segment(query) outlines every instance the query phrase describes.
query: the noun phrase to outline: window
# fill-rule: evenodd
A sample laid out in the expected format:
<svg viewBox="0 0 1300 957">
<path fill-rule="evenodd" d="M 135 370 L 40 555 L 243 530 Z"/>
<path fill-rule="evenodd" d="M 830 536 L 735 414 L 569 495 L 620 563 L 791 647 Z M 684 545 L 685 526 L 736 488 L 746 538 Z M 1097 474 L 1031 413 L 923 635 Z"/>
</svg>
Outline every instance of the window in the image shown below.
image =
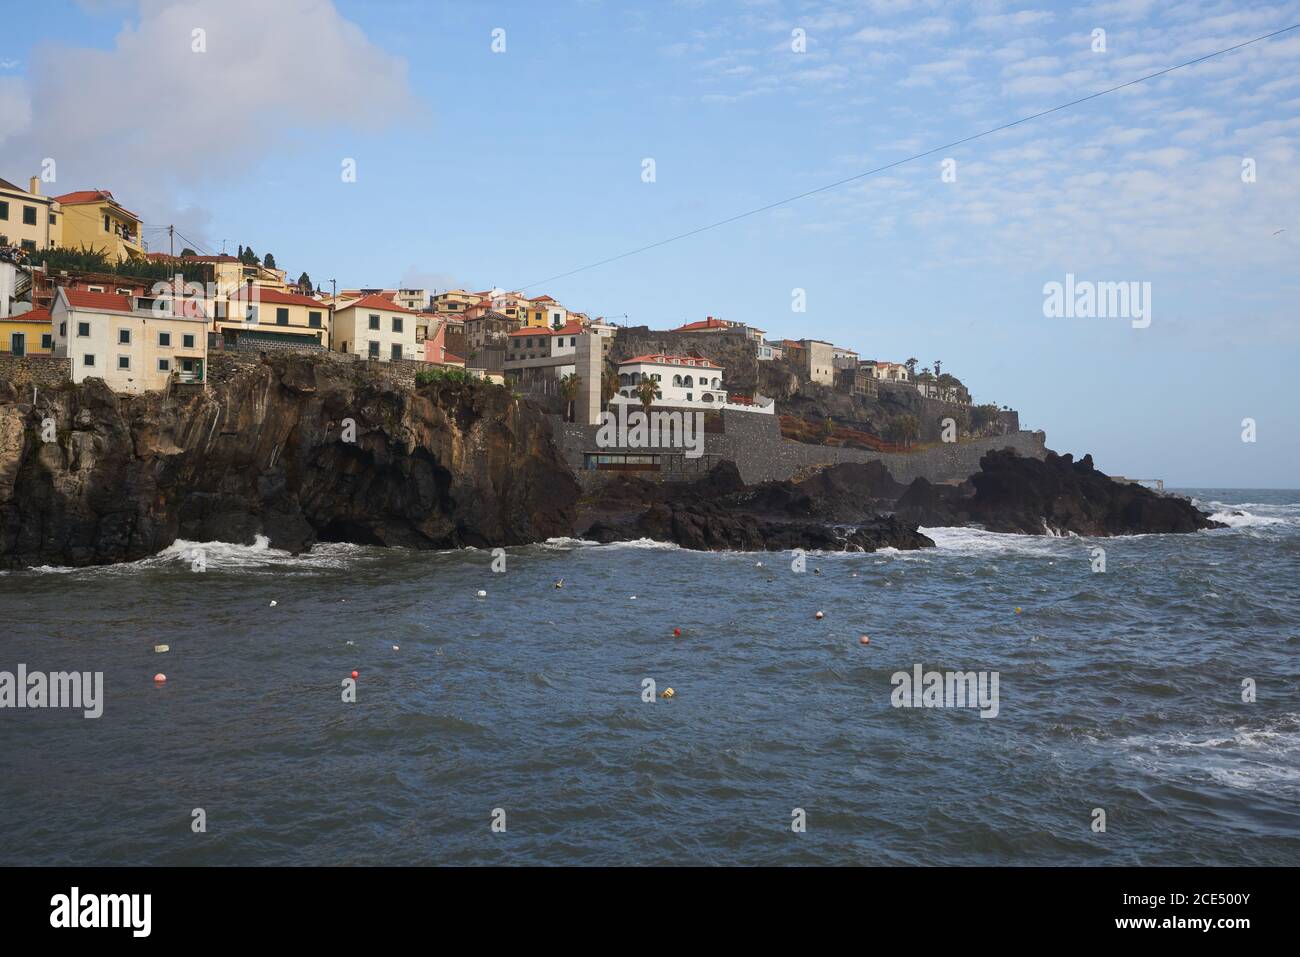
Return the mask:
<svg viewBox="0 0 1300 957">
<path fill-rule="evenodd" d="M 105 215 L 103 218 L 104 231 L 109 233 L 110 229 L 110 219 L 108 215 Z"/>
<path fill-rule="evenodd" d="M 158 347 L 171 347 L 171 333 L 167 332 L 160 332 L 158 334 Z"/>
<path fill-rule="evenodd" d="M 0 219 L 7 220 L 9 219 L 9 203 L 6 201 L 0 201 Z"/>
<path fill-rule="evenodd" d="M 378 358 L 380 353 L 380 344 L 375 341 L 369 343 L 368 352 L 369 358 Z"/>
<path fill-rule="evenodd" d="M 158 367 L 158 371 L 162 372 L 166 372 L 170 371 L 170 359 L 164 358 L 157 359 Z"/>
<path fill-rule="evenodd" d="M 131 330 L 127 329 L 118 329 L 118 345 L 129 345 L 131 342 Z"/>
<path fill-rule="evenodd" d="M 195 348 L 195 334 L 184 334 L 182 337 L 182 347 L 186 349 L 191 349 Z"/>
<path fill-rule="evenodd" d="M 390 358 L 393 360 L 402 360 L 402 348 L 401 344 L 391 344 Z"/>
<path fill-rule="evenodd" d="M 119 287 L 115 289 L 115 294 L 120 295 L 128 295 L 128 296 L 133 294 L 133 290 L 129 288 L 123 287 Z"/>
<path fill-rule="evenodd" d="M 318 311 L 309 311 L 309 327 L 314 328 L 321 328 L 322 324 L 322 313 Z"/>
<path fill-rule="evenodd" d="M 64 323 L 60 323 L 59 330 L 59 334 L 60 338 L 66 337 L 66 322 L 62 322 Z"/>
<path fill-rule="evenodd" d="M 130 370 L 130 357 L 125 355 L 118 355 L 117 368 L 120 370 Z"/>
<path fill-rule="evenodd" d="M 102 285 L 87 285 L 87 291 L 95 293 L 103 293 L 105 290 Z"/>
<path fill-rule="evenodd" d="M 26 355 L 26 344 L 25 346 L 26 337 L 24 333 L 11 333 L 11 345 L 10 350 L 13 356 L 20 357 Z"/>
<path fill-rule="evenodd" d="M 288 325 L 289 321 L 289 310 L 285 307 L 278 307 L 276 310 L 276 324 L 282 326 Z"/>
<path fill-rule="evenodd" d="M 53 347 L 53 338 L 52 334 L 42 334 L 41 341 L 41 347 L 45 350 L 51 350 Z"/>
<path fill-rule="evenodd" d="M 392 319 L 392 331 L 395 333 L 403 333 L 403 318 L 394 316 Z"/>
<path fill-rule="evenodd" d="M 23 249 L 34 252 L 37 249 L 35 241 L 27 239 L 23 239 L 20 244 Z"/>
<path fill-rule="evenodd" d="M 77 336 L 81 338 L 90 337 L 90 322 L 77 322 Z"/>
<path fill-rule="evenodd" d="M 87 367 L 93 367 L 95 364 L 95 356 L 92 354 L 85 354 L 83 357 L 83 365 Z"/>
<path fill-rule="evenodd" d="M 369 324 L 369 329 L 377 331 L 380 329 L 380 316 L 376 314 L 370 314 L 368 318 Z"/>
<path fill-rule="evenodd" d="M 37 210 L 35 206 L 23 206 L 23 221 L 24 225 L 36 226 L 37 222 Z"/>
<path fill-rule="evenodd" d="M 53 213 L 50 213 L 48 218 L 49 226 L 57 225 L 57 215 Z"/>
</svg>

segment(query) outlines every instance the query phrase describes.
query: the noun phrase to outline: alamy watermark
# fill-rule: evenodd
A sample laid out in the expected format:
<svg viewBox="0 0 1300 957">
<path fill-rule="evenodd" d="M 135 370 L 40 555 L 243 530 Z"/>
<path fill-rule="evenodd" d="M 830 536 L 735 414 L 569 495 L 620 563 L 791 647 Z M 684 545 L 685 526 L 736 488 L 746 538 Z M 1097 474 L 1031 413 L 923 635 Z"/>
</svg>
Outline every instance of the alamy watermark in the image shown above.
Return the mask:
<svg viewBox="0 0 1300 957">
<path fill-rule="evenodd" d="M 891 683 L 895 686 L 891 696 L 891 705 L 896 708 L 979 708 L 981 718 L 995 718 L 999 712 L 999 672 L 923 671 L 923 664 L 916 663 L 911 673 L 900 671 L 891 675 Z"/>
<path fill-rule="evenodd" d="M 26 664 L 19 663 L 16 672 L 0 671 L 0 708 L 62 708 L 83 709 L 83 718 L 96 719 L 103 714 L 103 672 L 28 672 Z"/>
<path fill-rule="evenodd" d="M 1043 286 L 1043 315 L 1049 318 L 1113 318 L 1130 319 L 1133 328 L 1147 328 L 1151 322 L 1151 281 L 1098 282 L 1076 279 L 1073 273 L 1067 273 L 1064 284 L 1052 280 Z"/>
<path fill-rule="evenodd" d="M 602 411 L 596 438 L 596 447 L 604 449 L 684 449 L 686 458 L 694 459 L 702 457 L 704 450 L 704 412 L 692 410 L 654 411 L 629 410 L 629 403 L 617 403 L 617 411 Z"/>
</svg>

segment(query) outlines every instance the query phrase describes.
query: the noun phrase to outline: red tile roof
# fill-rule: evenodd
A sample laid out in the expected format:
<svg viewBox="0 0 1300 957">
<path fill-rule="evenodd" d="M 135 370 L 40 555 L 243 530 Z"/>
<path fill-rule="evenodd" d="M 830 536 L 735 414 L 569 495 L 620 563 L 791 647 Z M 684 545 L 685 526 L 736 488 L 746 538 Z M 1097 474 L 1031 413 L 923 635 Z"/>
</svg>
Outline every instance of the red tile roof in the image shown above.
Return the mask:
<svg viewBox="0 0 1300 957">
<path fill-rule="evenodd" d="M 110 191 L 104 190 L 83 190 L 70 192 L 53 198 L 62 205 L 77 205 L 104 201 L 111 202 L 128 215 L 135 217 L 135 214 L 121 206 L 113 197 Z"/>
<path fill-rule="evenodd" d="M 686 324 L 670 331 L 675 332 L 687 332 L 723 328 L 731 328 L 731 324 L 725 321 L 711 317 L 709 317 L 704 320 Z"/>
<path fill-rule="evenodd" d="M 45 308 L 35 308 L 25 313 L 8 316 L 1 320 L 5 322 L 18 321 L 37 322 L 49 324 L 51 318 L 49 310 Z"/>
<path fill-rule="evenodd" d="M 376 309 L 418 315 L 419 313 L 408 309 L 378 294 L 371 294 L 340 307 L 338 311 L 354 308 Z"/>
<path fill-rule="evenodd" d="M 571 320 L 559 329 L 536 327 L 525 327 L 510 333 L 510 337 L 535 336 L 552 336 L 575 335 L 583 333 L 584 329 L 580 323 Z"/>
<path fill-rule="evenodd" d="M 229 298 L 235 300 L 256 299 L 261 302 L 274 304 L 306 306 L 323 310 L 327 308 L 326 304 L 312 298 L 305 296 L 262 287 L 253 287 L 254 291 L 246 285 L 242 285 L 236 290 L 231 292 Z"/>
<path fill-rule="evenodd" d="M 444 350 L 443 357 L 443 364 L 459 364 L 464 365 L 466 361 L 464 358 L 451 353 Z"/>
<path fill-rule="evenodd" d="M 530 300 L 532 302 L 554 302 L 555 300 L 548 295 L 542 295 Z"/>
<path fill-rule="evenodd" d="M 620 366 L 637 363 L 644 363 L 698 367 L 717 369 L 721 371 L 722 367 L 704 358 L 695 358 L 687 356 L 678 356 L 659 353 L 657 354 L 648 354 L 627 359 L 619 363 Z"/>
<path fill-rule="evenodd" d="M 59 287 L 73 309 L 96 311 L 109 311 L 132 312 L 132 299 L 128 296 Z"/>
</svg>

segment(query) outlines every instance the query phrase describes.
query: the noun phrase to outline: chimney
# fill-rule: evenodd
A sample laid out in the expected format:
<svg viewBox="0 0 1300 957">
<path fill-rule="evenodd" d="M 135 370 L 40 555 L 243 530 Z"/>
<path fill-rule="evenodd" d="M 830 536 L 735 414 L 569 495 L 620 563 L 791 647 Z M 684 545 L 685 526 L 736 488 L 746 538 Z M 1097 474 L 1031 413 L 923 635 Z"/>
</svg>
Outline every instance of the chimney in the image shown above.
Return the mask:
<svg viewBox="0 0 1300 957">
<path fill-rule="evenodd" d="M 40 196 L 40 181 L 38 176 L 32 176 L 29 180 L 29 193 L 35 196 Z"/>
</svg>

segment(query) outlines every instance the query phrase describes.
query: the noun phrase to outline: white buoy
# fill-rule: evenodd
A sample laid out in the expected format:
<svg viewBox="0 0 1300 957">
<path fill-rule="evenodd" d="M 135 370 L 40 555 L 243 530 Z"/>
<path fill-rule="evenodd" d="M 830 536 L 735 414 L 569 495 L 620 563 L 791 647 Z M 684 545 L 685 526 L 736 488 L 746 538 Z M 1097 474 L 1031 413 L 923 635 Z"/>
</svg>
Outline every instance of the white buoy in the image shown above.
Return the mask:
<svg viewBox="0 0 1300 957">
<path fill-rule="evenodd" d="M 824 617 L 824 613 L 820 610 L 815 613 L 815 618 L 818 620 L 822 620 Z"/>
<path fill-rule="evenodd" d="M 170 650 L 169 645 L 165 644 L 158 644 L 154 646 L 154 651 L 157 653 L 165 653 Z"/>
<path fill-rule="evenodd" d="M 485 590 L 477 590 L 477 598 L 484 598 L 488 595 Z"/>
<path fill-rule="evenodd" d="M 630 600 L 637 600 L 637 596 L 636 595 L 632 595 L 631 597 L 630 595 Z"/>
<path fill-rule="evenodd" d="M 276 607 L 277 605 L 277 601 L 275 600 L 271 600 L 270 603 L 270 607 Z"/>
</svg>

